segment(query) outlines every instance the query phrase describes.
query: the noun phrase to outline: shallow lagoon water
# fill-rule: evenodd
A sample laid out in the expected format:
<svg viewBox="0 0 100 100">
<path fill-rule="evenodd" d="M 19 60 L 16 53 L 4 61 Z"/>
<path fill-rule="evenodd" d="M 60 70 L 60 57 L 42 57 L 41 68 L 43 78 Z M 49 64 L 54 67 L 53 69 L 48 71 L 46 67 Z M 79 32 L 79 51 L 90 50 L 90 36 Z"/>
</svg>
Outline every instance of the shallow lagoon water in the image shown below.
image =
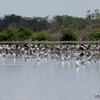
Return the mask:
<svg viewBox="0 0 100 100">
<path fill-rule="evenodd" d="M 0 57 L 0 100 L 93 100 L 98 98 L 94 98 L 94 95 L 100 95 L 100 62 L 97 58 L 96 63 L 94 60 L 88 61 L 86 61 L 84 65 L 80 65 L 77 69 L 76 66 L 76 64 L 74 59 L 70 59 L 69 61 L 63 61 L 54 59 L 52 60 L 49 58 L 42 58 L 39 63 L 37 60 L 33 58 L 28 59 L 25 63 L 24 58 L 4 58 Z"/>
</svg>

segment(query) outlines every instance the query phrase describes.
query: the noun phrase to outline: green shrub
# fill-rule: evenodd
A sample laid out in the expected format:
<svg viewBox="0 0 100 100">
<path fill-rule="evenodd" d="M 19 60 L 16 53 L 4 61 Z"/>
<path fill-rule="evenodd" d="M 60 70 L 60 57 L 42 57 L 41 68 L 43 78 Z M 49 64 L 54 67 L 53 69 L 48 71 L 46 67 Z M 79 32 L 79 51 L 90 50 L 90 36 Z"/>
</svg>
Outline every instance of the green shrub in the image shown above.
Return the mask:
<svg viewBox="0 0 100 100">
<path fill-rule="evenodd" d="M 14 31 L 12 29 L 8 28 L 9 29 L 4 30 L 1 32 L 0 33 L 0 41 L 2 41 L 13 40 L 14 36 Z"/>
<path fill-rule="evenodd" d="M 83 40 L 100 40 L 100 29 L 95 29 L 97 30 L 94 30 L 88 34 L 83 37 Z"/>
<path fill-rule="evenodd" d="M 33 32 L 30 30 L 24 27 L 20 27 L 16 32 L 15 34 L 17 39 L 20 40 L 27 40 L 31 38 L 29 37 L 31 37 Z"/>
<path fill-rule="evenodd" d="M 66 28 L 61 31 L 62 35 L 61 40 L 64 41 L 74 41 L 78 39 L 78 35 L 71 29 L 70 28 L 66 29 Z"/>
<path fill-rule="evenodd" d="M 49 40 L 49 41 L 54 39 L 45 31 L 43 31 L 38 33 L 37 32 L 36 40 L 41 41 Z"/>
</svg>

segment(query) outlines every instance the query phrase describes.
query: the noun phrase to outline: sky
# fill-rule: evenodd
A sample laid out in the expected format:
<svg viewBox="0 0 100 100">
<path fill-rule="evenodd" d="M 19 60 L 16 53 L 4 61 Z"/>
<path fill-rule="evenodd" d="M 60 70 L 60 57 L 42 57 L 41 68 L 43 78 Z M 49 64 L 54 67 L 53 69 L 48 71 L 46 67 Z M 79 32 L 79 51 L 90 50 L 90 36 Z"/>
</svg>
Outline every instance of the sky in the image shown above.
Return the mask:
<svg viewBox="0 0 100 100">
<path fill-rule="evenodd" d="M 94 12 L 95 9 L 99 9 L 100 11 L 100 0 L 0 0 L 0 16 L 3 17 L 5 15 L 14 14 L 19 15 L 25 17 L 46 17 L 48 14 L 50 18 L 52 18 L 56 15 L 67 15 L 77 17 L 86 17 L 87 12 L 85 11 L 90 10 L 92 11 L 90 12 Z"/>
</svg>

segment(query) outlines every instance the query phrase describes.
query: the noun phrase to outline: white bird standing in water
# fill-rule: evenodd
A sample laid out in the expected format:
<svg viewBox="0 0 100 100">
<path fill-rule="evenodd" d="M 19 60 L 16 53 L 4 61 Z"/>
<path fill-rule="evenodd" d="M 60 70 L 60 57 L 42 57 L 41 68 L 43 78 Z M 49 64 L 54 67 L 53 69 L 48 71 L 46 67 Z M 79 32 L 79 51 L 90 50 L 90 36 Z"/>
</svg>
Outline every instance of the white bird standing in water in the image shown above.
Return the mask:
<svg viewBox="0 0 100 100">
<path fill-rule="evenodd" d="M 65 59 L 62 55 L 61 57 L 62 61 L 65 61 Z"/>
<path fill-rule="evenodd" d="M 79 67 L 76 67 L 76 73 L 77 75 L 79 71 Z"/>
<path fill-rule="evenodd" d="M 79 67 L 80 64 L 84 64 L 86 61 L 91 60 L 92 56 L 92 53 L 90 56 L 85 59 L 84 59 L 77 61 L 76 62 L 77 67 Z"/>
<path fill-rule="evenodd" d="M 39 56 L 37 59 L 37 62 L 41 61 L 40 60 Z"/>
<path fill-rule="evenodd" d="M 76 63 L 76 68 L 78 68 L 80 64 L 77 60 Z"/>
<path fill-rule="evenodd" d="M 12 57 L 15 58 L 16 56 L 16 55 L 13 51 Z"/>
<path fill-rule="evenodd" d="M 76 61 L 76 67 L 77 69 L 80 65 L 81 64 L 85 64 L 83 63 L 87 60 L 85 59 L 80 60 Z"/>
<path fill-rule="evenodd" d="M 86 59 L 90 61 L 92 57 L 92 54 Z"/>
<path fill-rule="evenodd" d="M 30 57 L 26 55 L 25 55 L 24 59 L 25 57 L 25 61 L 26 63 L 27 59 L 31 58 Z"/>
</svg>

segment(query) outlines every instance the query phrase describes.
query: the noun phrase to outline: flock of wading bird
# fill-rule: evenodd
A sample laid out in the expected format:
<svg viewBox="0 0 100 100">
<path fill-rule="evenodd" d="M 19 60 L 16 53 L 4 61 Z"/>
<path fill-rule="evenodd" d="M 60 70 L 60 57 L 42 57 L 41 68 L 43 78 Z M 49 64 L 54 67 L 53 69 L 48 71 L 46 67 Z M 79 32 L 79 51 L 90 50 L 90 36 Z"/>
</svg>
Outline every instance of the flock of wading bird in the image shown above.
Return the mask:
<svg viewBox="0 0 100 100">
<path fill-rule="evenodd" d="M 74 59 L 76 63 L 76 68 L 77 68 L 81 65 L 79 64 L 83 64 L 87 61 L 90 61 L 95 58 L 97 58 L 99 61 L 100 53 L 100 45 L 98 44 L 84 44 L 80 43 L 78 44 L 73 45 L 65 44 L 53 44 L 53 46 L 51 46 L 47 44 L 16 44 L 10 45 L 4 44 L 0 45 L 0 57 L 6 58 L 7 56 L 7 58 L 11 57 L 15 58 L 19 57 L 23 58 L 25 62 L 29 59 L 32 58 L 36 59 L 38 63 L 42 58 L 49 58 L 53 60 L 54 59 L 56 59 L 58 62 L 59 60 L 66 61 L 70 61 L 70 59 Z M 93 61 L 96 63 L 96 60 Z"/>
</svg>

